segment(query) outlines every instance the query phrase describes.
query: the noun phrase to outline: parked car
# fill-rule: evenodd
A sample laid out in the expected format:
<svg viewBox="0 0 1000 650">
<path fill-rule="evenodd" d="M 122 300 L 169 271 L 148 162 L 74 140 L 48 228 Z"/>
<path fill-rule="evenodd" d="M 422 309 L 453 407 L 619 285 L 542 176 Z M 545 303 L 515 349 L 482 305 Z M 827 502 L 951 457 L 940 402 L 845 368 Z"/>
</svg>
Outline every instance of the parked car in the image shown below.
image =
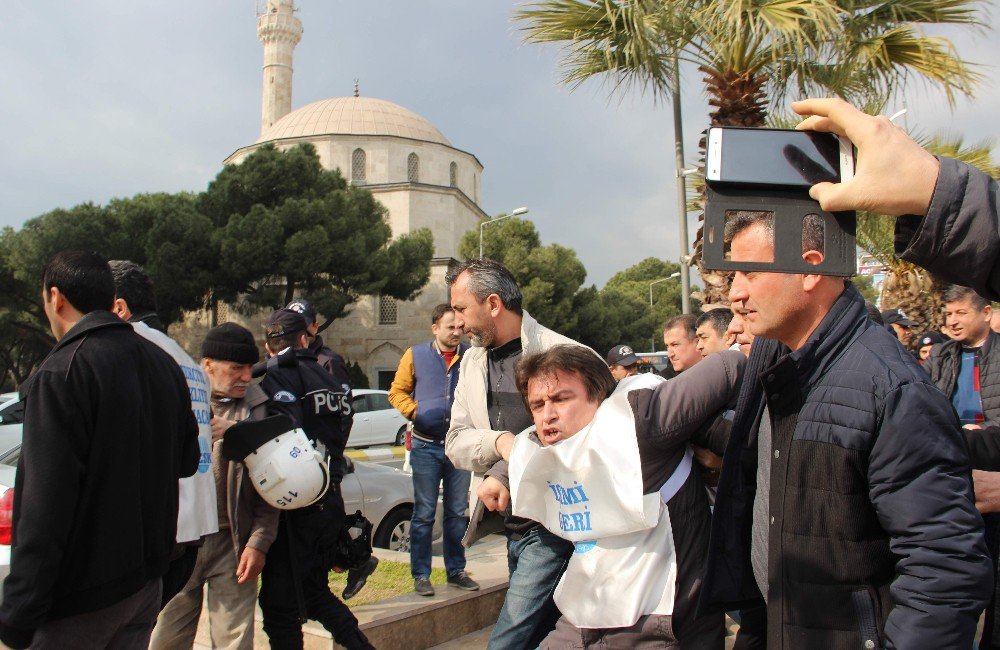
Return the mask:
<svg viewBox="0 0 1000 650">
<path fill-rule="evenodd" d="M 398 446 L 403 444 L 408 422 L 389 402 L 387 391 L 370 389 L 353 389 L 352 406 L 354 413 L 354 421 L 347 447 L 363 447 L 375 445 L 391 444 Z"/>
<path fill-rule="evenodd" d="M 347 472 L 341 484 L 346 513 L 351 514 L 358 510 L 373 524 L 373 546 L 404 552 L 409 551 L 410 520 L 414 503 L 411 475 L 396 469 L 372 463 L 356 462 L 347 458 Z M 21 444 L 23 406 L 19 404 L 17 393 L 0 394 L 0 581 L 9 574 L 14 483 Z M 439 498 L 432 539 L 437 540 L 442 536 L 443 506 Z"/>
<path fill-rule="evenodd" d="M 23 404 L 19 402 L 17 393 L 0 394 L 0 585 L 9 573 L 13 501 L 17 459 L 17 451 L 20 447 L 23 417 Z"/>
</svg>

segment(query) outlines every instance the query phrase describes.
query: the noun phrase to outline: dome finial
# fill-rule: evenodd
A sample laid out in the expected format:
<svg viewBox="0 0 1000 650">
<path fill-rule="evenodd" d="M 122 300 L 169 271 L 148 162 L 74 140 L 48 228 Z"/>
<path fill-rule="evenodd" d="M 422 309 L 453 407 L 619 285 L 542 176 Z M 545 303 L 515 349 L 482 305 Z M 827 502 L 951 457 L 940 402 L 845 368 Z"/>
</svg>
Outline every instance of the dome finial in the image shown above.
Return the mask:
<svg viewBox="0 0 1000 650">
<path fill-rule="evenodd" d="M 354 78 L 354 97 L 359 97 L 359 82 L 358 78 Z"/>
</svg>

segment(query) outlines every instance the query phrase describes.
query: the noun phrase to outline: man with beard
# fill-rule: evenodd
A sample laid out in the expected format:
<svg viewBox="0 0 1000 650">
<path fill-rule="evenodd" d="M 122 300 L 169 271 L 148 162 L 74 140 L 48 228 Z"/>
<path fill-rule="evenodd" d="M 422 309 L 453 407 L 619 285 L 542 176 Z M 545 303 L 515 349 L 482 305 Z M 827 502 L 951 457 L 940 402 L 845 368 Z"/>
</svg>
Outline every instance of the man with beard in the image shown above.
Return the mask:
<svg viewBox="0 0 1000 650">
<path fill-rule="evenodd" d="M 521 293 L 509 269 L 490 259 L 473 259 L 450 269 L 446 276 L 455 315 L 455 326 L 463 328 L 474 346 L 463 357 L 446 442 L 446 454 L 457 468 L 488 474 L 475 493 L 482 503 L 472 503 L 467 545 L 489 532 L 483 508 L 505 513 L 502 527 L 508 538 L 509 586 L 501 612 L 492 632 L 488 647 L 494 650 L 533 648 L 552 630 L 559 616 L 551 595 L 573 552 L 573 545 L 555 535 L 536 522 L 515 517 L 509 512 L 510 496 L 503 454 L 508 452 L 514 436 L 533 424 L 515 382 L 515 364 L 524 355 L 540 352 L 560 344 L 581 345 L 542 326 L 523 310 Z"/>
<path fill-rule="evenodd" d="M 461 541 L 466 527 L 465 514 L 471 476 L 468 471 L 457 469 L 444 454 L 444 443 L 450 421 L 450 411 L 459 377 L 459 363 L 469 347 L 461 344 L 462 330 L 455 326 L 455 313 L 449 304 L 439 304 L 431 313 L 433 341 L 408 348 L 401 359 L 389 392 L 389 402 L 414 424 L 412 435 L 410 459 L 414 492 L 414 508 L 411 519 L 410 542 L 411 572 L 416 593 L 423 596 L 433 596 L 435 592 L 430 582 L 432 533 L 440 487 L 442 483 L 444 558 L 448 584 L 473 592 L 480 586 L 465 573 L 465 551 Z"/>
</svg>

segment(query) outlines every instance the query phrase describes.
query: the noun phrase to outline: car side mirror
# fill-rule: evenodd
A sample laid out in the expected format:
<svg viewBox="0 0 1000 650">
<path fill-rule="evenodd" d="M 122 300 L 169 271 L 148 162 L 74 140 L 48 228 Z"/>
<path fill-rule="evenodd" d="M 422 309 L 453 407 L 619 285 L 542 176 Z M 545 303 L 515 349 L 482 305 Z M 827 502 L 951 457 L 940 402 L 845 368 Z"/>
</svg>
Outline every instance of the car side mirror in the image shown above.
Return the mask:
<svg viewBox="0 0 1000 650">
<path fill-rule="evenodd" d="M 350 458 L 344 455 L 344 464 L 345 474 L 350 474 L 355 472 L 355 466 L 354 461 Z"/>
</svg>

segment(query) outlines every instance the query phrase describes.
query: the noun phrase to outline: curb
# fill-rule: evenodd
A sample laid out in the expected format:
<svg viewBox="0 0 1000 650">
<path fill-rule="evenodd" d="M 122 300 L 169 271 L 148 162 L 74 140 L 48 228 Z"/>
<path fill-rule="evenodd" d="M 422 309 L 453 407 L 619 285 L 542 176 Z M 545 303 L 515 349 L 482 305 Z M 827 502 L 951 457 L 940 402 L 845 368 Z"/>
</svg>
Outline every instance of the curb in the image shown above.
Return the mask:
<svg viewBox="0 0 1000 650">
<path fill-rule="evenodd" d="M 380 447 L 365 449 L 349 449 L 345 451 L 345 456 L 349 457 L 354 460 L 361 461 L 385 460 L 393 458 L 400 458 L 404 457 L 406 451 L 404 446 L 395 446 L 393 447 Z"/>
</svg>

